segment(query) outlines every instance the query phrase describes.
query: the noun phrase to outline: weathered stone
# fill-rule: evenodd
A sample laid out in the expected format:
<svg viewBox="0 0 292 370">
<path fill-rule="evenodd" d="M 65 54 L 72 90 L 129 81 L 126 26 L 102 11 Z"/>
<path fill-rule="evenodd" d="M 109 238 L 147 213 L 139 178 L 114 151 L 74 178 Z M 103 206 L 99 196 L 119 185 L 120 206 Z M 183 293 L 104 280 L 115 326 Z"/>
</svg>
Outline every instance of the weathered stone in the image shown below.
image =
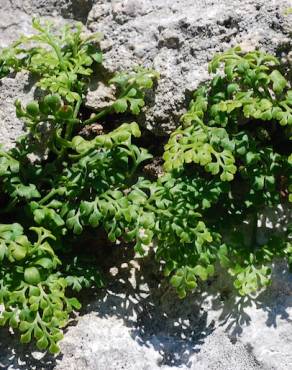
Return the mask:
<svg viewBox="0 0 292 370">
<path fill-rule="evenodd" d="M 230 292 L 226 293 L 227 282 L 224 276 L 217 276 L 209 287 L 203 287 L 204 293 L 197 292 L 182 300 L 165 283 L 161 283 L 161 278 L 151 259 L 138 265 L 136 261 L 120 262 L 120 254 L 117 250 L 117 262 L 110 269 L 108 288 L 83 298 L 84 308 L 77 320 L 70 325 L 61 344 L 62 353 L 55 357 L 35 351 L 32 345 L 27 346 L 19 345 L 17 337 L 5 329 L 0 329 L 0 368 L 11 369 L 101 370 L 142 369 L 157 370 L 161 369 L 224 370 L 279 370 L 290 370 L 292 362 L 291 348 L 292 342 L 291 317 L 292 313 L 292 275 L 288 273 L 285 265 L 277 264 L 274 270 L 274 284 L 253 301 L 248 298 L 237 298 Z"/>
<path fill-rule="evenodd" d="M 58 15 L 69 1 L 63 0 L 57 7 L 55 2 L 51 0 L 45 1 L 15 0 L 11 1 L 7 0 L 0 0 L 1 6 L 0 29 L 0 48 L 6 47 L 12 42 L 16 40 L 20 35 L 24 34 L 28 35 L 33 33 L 31 24 L 33 16 L 48 15 L 47 19 L 53 19 L 57 25 L 63 25 L 66 21 Z M 17 137 L 23 133 L 24 126 L 22 122 L 16 118 L 14 103 L 15 99 L 19 99 L 25 104 L 34 98 L 34 91 L 33 84 L 35 83 L 30 76 L 24 73 L 20 73 L 0 80 L 0 136 L 0 142 L 9 147 L 14 143 Z"/>
<path fill-rule="evenodd" d="M 155 95 L 154 104 L 149 108 L 145 108 L 146 115 L 145 126 L 158 134 L 168 133 L 179 123 L 179 118 L 192 91 L 202 82 L 208 78 L 207 69 L 207 62 L 216 54 L 240 43 L 246 51 L 257 48 L 276 53 L 280 58 L 291 49 L 291 39 L 288 34 L 291 30 L 291 15 L 285 15 L 285 11 L 292 3 L 288 0 L 251 0 L 247 1 L 235 0 L 216 1 L 210 0 L 199 1 L 189 0 L 144 0 L 139 1 L 125 0 L 108 2 L 99 1 L 95 4 L 89 14 L 87 25 L 92 31 L 103 31 L 106 40 L 110 40 L 112 47 L 104 49 L 105 55 L 105 64 L 110 71 L 127 68 L 131 68 L 135 65 L 140 64 L 155 68 L 162 74 Z"/>
<path fill-rule="evenodd" d="M 14 76 L 3 78 L 5 79 L 0 80 L 0 102 L 1 100 L 0 109 L 0 143 L 5 145 L 6 149 L 14 145 L 16 139 L 23 133 L 24 127 L 22 122 L 16 118 L 15 108 L 14 103 L 16 99 L 20 99 L 24 104 L 34 99 L 33 98 L 34 89 L 32 86 L 33 81 L 31 81 L 28 75 L 24 73 L 19 73 Z"/>
<path fill-rule="evenodd" d="M 106 289 L 82 297 L 83 311 L 66 331 L 64 340 L 61 344 L 62 353 L 55 357 L 35 351 L 34 345 L 27 346 L 19 344 L 19 336 L 6 329 L 0 328 L 0 368 L 7 369 L 109 370 L 136 369 L 250 370 L 254 369 L 277 370 L 290 370 L 292 366 L 291 348 L 292 344 L 292 277 L 284 264 L 277 264 L 274 271 L 273 284 L 253 302 L 246 298 L 236 299 L 230 289 L 230 281 L 219 274 L 202 293 L 198 292 L 181 301 L 162 279 L 161 272 L 155 267 L 151 259 L 142 263 L 119 257 L 119 248 L 110 268 L 109 283 Z M 150 109 L 146 108 L 146 126 L 158 134 L 168 132 L 176 126 L 193 89 L 208 78 L 207 64 L 214 54 L 239 43 L 246 51 L 258 48 L 273 52 L 283 59 L 291 60 L 289 32 L 291 16 L 284 16 L 284 9 L 292 4 L 287 0 L 220 0 L 143 0 L 137 1 L 73 0 L 1 0 L 0 46 L 6 46 L 20 34 L 31 32 L 31 16 L 36 15 L 46 15 L 63 24 L 63 17 L 85 20 L 90 4 L 95 2 L 88 18 L 88 27 L 94 31 L 101 31 L 105 37 L 102 43 L 106 66 L 109 71 L 133 67 L 136 63 L 155 68 L 161 75 L 157 90 L 151 97 L 153 104 Z M 16 119 L 13 103 L 17 97 L 25 103 L 32 99 L 34 91 L 29 77 L 25 73 L 0 80 L 0 141 L 10 147 L 22 130 L 22 123 Z M 105 102 L 99 100 L 89 103 L 99 110 Z M 105 86 L 97 88 L 103 91 L 104 99 L 112 94 Z M 102 129 L 98 124 L 92 128 L 98 131 Z M 87 98 L 94 95 L 94 86 Z"/>
<path fill-rule="evenodd" d="M 86 103 L 85 101 L 86 106 L 90 108 L 94 108 L 96 110 L 100 110 L 110 105 L 115 99 L 115 89 L 114 85 L 106 86 L 102 81 L 98 81 L 97 85 L 95 83 L 89 86 L 89 89 L 86 98 Z"/>
</svg>

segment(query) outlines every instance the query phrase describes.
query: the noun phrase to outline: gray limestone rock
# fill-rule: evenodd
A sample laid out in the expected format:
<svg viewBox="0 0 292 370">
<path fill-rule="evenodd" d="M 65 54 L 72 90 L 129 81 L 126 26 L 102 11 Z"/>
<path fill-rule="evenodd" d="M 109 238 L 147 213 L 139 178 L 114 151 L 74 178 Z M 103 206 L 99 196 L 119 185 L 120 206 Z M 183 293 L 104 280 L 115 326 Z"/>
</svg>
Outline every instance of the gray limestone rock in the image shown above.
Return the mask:
<svg viewBox="0 0 292 370">
<path fill-rule="evenodd" d="M 23 73 L 19 73 L 14 76 L 7 77 L 1 80 L 0 81 L 0 102 L 1 100 L 0 109 L 0 141 L 4 146 L 4 147 L 8 148 L 14 145 L 16 139 L 23 133 L 24 128 L 22 122 L 16 118 L 15 108 L 14 103 L 16 99 L 20 99 L 24 104 L 29 102 L 29 101 L 33 100 L 33 95 L 34 89 L 32 86 L 33 82 L 27 74 Z"/>
<path fill-rule="evenodd" d="M 1 12 L 0 21 L 0 48 L 9 46 L 10 43 L 14 41 L 22 34 L 28 35 L 32 33 L 32 29 L 31 24 L 33 16 L 39 16 L 49 14 L 48 19 L 53 18 L 57 24 L 64 24 L 64 19 L 59 16 L 60 11 L 64 5 L 56 6 L 56 2 L 50 0 L 41 2 L 25 0 L 24 1 L 18 0 L 0 0 L 0 8 Z M 19 98 L 25 104 L 34 98 L 34 90 L 33 86 L 34 82 L 31 77 L 24 73 L 18 73 L 18 74 L 6 77 L 0 80 L 0 123 L 0 142 L 9 147 L 14 144 L 17 137 L 23 133 L 24 128 L 22 122 L 16 118 L 15 112 L 14 101 Z"/>
<path fill-rule="evenodd" d="M 94 108 L 96 110 L 100 110 L 105 108 L 111 104 L 115 99 L 115 86 L 113 85 L 108 85 L 110 86 L 105 85 L 102 81 L 98 81 L 97 83 L 94 82 L 90 84 L 86 98 L 86 103 L 85 101 L 86 106 L 90 108 Z"/>
<path fill-rule="evenodd" d="M 284 264 L 275 265 L 273 285 L 254 300 L 246 298 L 236 298 L 231 291 L 226 290 L 226 282 L 223 276 L 215 278 L 208 286 L 202 287 L 205 293 L 197 292 L 181 301 L 166 283 L 161 283 L 159 271 L 154 267 L 152 258 L 138 264 L 136 260 L 121 261 L 118 251 L 116 263 L 111 269 L 115 276 L 109 280 L 107 288 L 96 292 L 87 292 L 83 299 L 83 309 L 78 317 L 68 326 L 64 339 L 61 343 L 61 354 L 55 357 L 36 351 L 32 345 L 26 346 L 20 345 L 16 336 L 4 328 L 0 330 L 0 368 L 12 370 L 16 369 L 97 370 L 132 370 L 136 369 L 155 370 L 187 369 L 198 370 L 290 370 L 292 362 L 291 348 L 292 342 L 291 318 L 292 312 L 292 278 Z"/>
<path fill-rule="evenodd" d="M 139 1 L 129 0 L 119 1 L 96 1 L 88 17 L 87 25 L 90 30 L 103 32 L 105 37 L 102 45 L 105 53 L 105 64 L 110 71 L 127 68 L 131 68 L 135 65 L 140 64 L 153 68 L 160 72 L 161 76 L 151 108 L 145 108 L 146 114 L 145 126 L 158 134 L 168 133 L 178 125 L 180 115 L 190 98 L 191 93 L 199 84 L 208 79 L 207 68 L 208 61 L 217 53 L 239 44 L 246 50 L 257 48 L 276 53 L 280 58 L 291 50 L 291 15 L 284 15 L 285 11 L 291 4 L 291 0 L 249 0 L 245 1 L 237 0 L 143 0 Z"/>
<path fill-rule="evenodd" d="M 142 263 L 130 259 L 122 260 L 118 254 L 109 270 L 113 276 L 106 289 L 95 292 L 85 292 L 81 299 L 84 308 L 67 329 L 61 346 L 62 352 L 56 357 L 37 352 L 32 345 L 26 346 L 19 344 L 18 335 L 14 335 L 7 329 L 0 328 L 0 369 L 113 370 L 149 369 L 238 370 L 264 369 L 269 370 L 292 370 L 292 276 L 281 262 L 275 265 L 273 284 L 254 301 L 244 298 L 235 298 L 229 288 L 229 281 L 219 276 L 200 292 L 191 295 L 184 300 L 179 300 L 175 294 L 161 279 L 161 272 L 154 267 L 151 259 Z M 96 0 L 0 0 L 0 46 L 6 46 L 20 34 L 31 32 L 30 24 L 33 15 L 52 16 L 56 22 L 64 23 L 63 17 L 85 21 L 91 7 L 87 22 L 90 31 L 101 31 L 105 34 L 102 45 L 105 55 L 106 68 L 110 71 L 132 67 L 139 64 L 154 68 L 160 72 L 161 78 L 153 97 L 154 103 L 146 112 L 145 125 L 157 134 L 165 134 L 175 127 L 193 89 L 208 78 L 207 64 L 214 54 L 239 43 L 246 51 L 259 47 L 275 53 L 281 58 L 286 56 L 291 48 L 291 16 L 284 16 L 285 9 L 292 5 L 290 0 L 130 0 L 118 1 Z M 34 92 L 30 78 L 23 73 L 0 80 L 0 142 L 10 147 L 23 129 L 22 124 L 15 117 L 13 102 L 19 97 L 24 103 L 32 99 Z M 86 103 L 96 109 L 100 108 L 113 93 L 105 87 L 92 84 Z M 103 92 L 103 100 L 97 100 L 95 90 Z"/>
</svg>

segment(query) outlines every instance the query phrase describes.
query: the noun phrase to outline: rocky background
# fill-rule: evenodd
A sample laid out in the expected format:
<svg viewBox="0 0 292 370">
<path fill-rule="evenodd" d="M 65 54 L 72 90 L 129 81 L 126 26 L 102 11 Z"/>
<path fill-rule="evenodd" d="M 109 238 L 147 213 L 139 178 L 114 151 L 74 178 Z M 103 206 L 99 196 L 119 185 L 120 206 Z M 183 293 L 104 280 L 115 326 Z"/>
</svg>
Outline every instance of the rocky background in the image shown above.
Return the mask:
<svg viewBox="0 0 292 370">
<path fill-rule="evenodd" d="M 232 370 L 267 369 L 292 370 L 292 275 L 288 273 L 285 265 L 278 263 L 275 267 L 273 285 L 253 302 L 246 298 L 235 299 L 227 281 L 220 275 L 206 287 L 208 293 L 196 293 L 181 302 L 161 279 L 151 260 L 138 264 L 129 251 L 114 250 L 107 266 L 109 284 L 105 290 L 86 292 L 82 298 L 85 307 L 68 328 L 62 346 L 62 353 L 56 357 L 35 352 L 33 347 L 20 346 L 16 337 L 6 329 L 0 329 L 0 368 L 7 369 L 118 370 L 122 369 L 153 370 L 157 369 Z M 67 21 L 79 20 L 85 24 L 89 31 L 101 31 L 104 35 L 102 45 L 106 67 L 109 71 L 132 67 L 138 64 L 152 67 L 161 73 L 161 77 L 154 94 L 148 97 L 149 106 L 141 119 L 142 124 L 159 136 L 167 134 L 176 126 L 186 103 L 190 99 L 192 90 L 208 78 L 207 63 L 215 53 L 239 44 L 246 50 L 260 48 L 274 53 L 286 63 L 291 63 L 291 47 L 292 17 L 285 14 L 286 9 L 292 6 L 292 0 L 127 0 L 119 1 L 87 0 L 0 0 L 0 46 L 6 46 L 20 34 L 31 32 L 31 20 L 34 15 L 48 17 L 61 24 Z M 13 145 L 15 139 L 22 131 L 22 125 L 15 117 L 13 103 L 16 97 L 26 102 L 33 97 L 33 81 L 23 73 L 0 81 L 0 141 L 7 147 Z M 104 99 L 110 98 L 110 92 L 101 85 L 93 84 L 87 96 L 87 106 L 97 109 L 102 103 L 100 93 L 104 93 Z"/>
</svg>

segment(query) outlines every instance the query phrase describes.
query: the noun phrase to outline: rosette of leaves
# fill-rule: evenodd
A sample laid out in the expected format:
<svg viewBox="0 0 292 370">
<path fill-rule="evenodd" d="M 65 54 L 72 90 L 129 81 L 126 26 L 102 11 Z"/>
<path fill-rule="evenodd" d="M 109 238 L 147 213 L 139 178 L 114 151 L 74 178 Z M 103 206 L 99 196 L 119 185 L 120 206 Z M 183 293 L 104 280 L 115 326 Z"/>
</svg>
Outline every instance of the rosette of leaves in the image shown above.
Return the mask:
<svg viewBox="0 0 292 370">
<path fill-rule="evenodd" d="M 266 207 L 271 207 L 286 201 L 291 190 L 291 146 L 289 142 L 291 138 L 291 86 L 289 81 L 281 71 L 279 61 L 274 57 L 258 51 L 245 54 L 237 47 L 215 57 L 210 64 L 209 71 L 216 74 L 211 80 L 195 92 L 188 111 L 181 117 L 182 125 L 171 134 L 164 153 L 165 169 L 172 176 L 183 176 L 186 172 L 205 179 L 206 183 L 212 176 L 219 181 L 231 183 L 209 209 L 203 213 L 203 220 L 215 231 L 224 236 L 237 226 L 237 236 L 244 219 L 253 220 L 252 240 L 248 245 L 239 239 L 231 243 L 228 239 L 224 245 L 225 236 L 220 239 L 212 258 L 218 259 L 234 279 L 234 285 L 241 295 L 249 294 L 270 283 L 270 265 L 274 257 L 290 258 L 286 245 L 287 233 L 283 235 L 277 249 L 271 246 L 270 242 L 265 246 L 259 245 L 256 239 L 257 217 Z M 178 278 L 174 275 L 173 282 L 178 288 L 182 281 L 193 281 L 194 273 L 190 265 L 184 270 L 180 270 Z"/>
<path fill-rule="evenodd" d="M 4 310 L 1 311 L 0 320 L 1 325 L 9 324 L 13 329 L 19 329 L 22 334 L 20 339 L 22 343 L 28 343 L 34 338 L 39 349 L 43 350 L 48 348 L 53 353 L 59 352 L 58 341 L 63 337 L 61 329 L 67 324 L 70 313 L 75 309 L 80 309 L 80 304 L 76 298 L 68 298 L 65 294 L 65 290 L 68 284 L 64 277 L 57 270 L 61 263 L 50 244 L 50 240 L 55 238 L 48 230 L 41 228 L 31 228 L 37 235 L 36 242 L 31 242 L 23 232 L 21 224 L 14 224 L 0 224 L 0 261 L 1 265 L 0 280 L 1 291 L 0 296 L 0 303 L 4 305 Z"/>
<path fill-rule="evenodd" d="M 104 83 L 115 85 L 116 97 L 107 107 L 87 117 L 82 108 L 87 85 L 94 68 L 98 68 L 102 60 L 98 44 L 99 36 L 84 36 L 80 25 L 66 27 L 60 32 L 52 25 L 34 21 L 36 35 L 21 38 L 9 49 L 5 49 L 0 56 L 0 77 L 23 69 L 38 75 L 38 85 L 43 91 L 42 97 L 24 106 L 18 100 L 15 105 L 18 117 L 24 121 L 28 132 L 12 150 L 0 150 L 1 215 L 17 220 L 25 214 L 24 229 L 36 224 L 37 241 L 30 232 L 26 238 L 20 224 L 0 225 L 0 258 L 3 268 L 0 273 L 1 294 L 0 300 L 6 306 L 0 322 L 18 328 L 23 332 L 22 341 L 27 342 L 35 336 L 39 348 L 58 352 L 57 342 L 63 336 L 60 330 L 66 323 L 73 308 L 79 308 L 79 301 L 65 296 L 65 290 L 68 286 L 78 291 L 96 282 L 97 286 L 103 285 L 94 272 L 95 266 L 85 266 L 70 244 L 71 240 L 82 244 L 82 235 L 91 229 L 103 228 L 111 242 L 132 242 L 136 252 L 143 256 L 153 244 L 156 258 L 164 267 L 164 272 L 181 297 L 214 274 L 217 261 L 227 269 L 239 294 L 250 294 L 270 282 L 270 265 L 274 257 L 285 257 L 291 264 L 291 244 L 285 235 L 280 243 L 270 239 L 266 245 L 258 245 L 256 238 L 257 216 L 265 206 L 272 206 L 286 200 L 291 189 L 291 156 L 288 150 L 288 140 L 291 135 L 291 87 L 276 58 L 260 52 L 242 53 L 238 47 L 215 57 L 210 65 L 210 72 L 216 73 L 212 80 L 196 92 L 187 113 L 183 115 L 181 126 L 171 135 L 164 154 L 166 173 L 154 181 L 141 177 L 141 166 L 153 156 L 144 148 L 138 146 L 141 131 L 136 123 L 124 123 L 122 114 L 138 115 L 145 104 L 146 91 L 152 88 L 158 76 L 153 70 L 139 68 L 132 72 L 119 72 Z M 254 220 L 254 232 L 249 244 L 240 238 L 238 228 L 248 217 Z M 79 135 L 81 127 L 102 122 L 103 130 L 89 141 Z M 122 120 L 111 130 L 107 127 L 108 117 Z M 237 228 L 234 239 L 225 237 L 226 233 Z M 70 263 L 65 255 L 66 248 L 71 250 Z M 36 159 L 40 145 L 44 155 Z"/>
<path fill-rule="evenodd" d="M 37 85 L 42 89 L 61 96 L 68 102 L 72 103 L 81 99 L 87 77 L 93 73 L 92 67 L 93 63 L 102 63 L 102 55 L 99 48 L 100 34 L 95 34 L 85 35 L 82 31 L 82 23 L 77 23 L 59 28 L 51 22 L 47 21 L 42 23 L 37 19 L 34 19 L 32 23 L 35 33 L 31 36 L 23 36 L 9 47 L 3 50 L 0 55 L 0 75 L 4 75 L 13 71 L 26 70 L 36 74 L 39 78 Z"/>
<path fill-rule="evenodd" d="M 112 104 L 85 120 L 80 121 L 80 111 L 91 76 L 95 70 L 98 78 L 103 79 L 100 67 L 102 63 L 102 55 L 99 45 L 101 34 L 85 34 L 80 23 L 65 26 L 59 30 L 52 22 L 42 22 L 34 18 L 33 24 L 36 34 L 28 37 L 23 36 L 10 47 L 2 50 L 0 54 L 0 78 L 12 72 L 24 70 L 37 75 L 38 80 L 36 84 L 44 91 L 45 96 L 37 101 L 31 101 L 24 108 L 19 100 L 15 101 L 17 117 L 23 119 L 28 130 L 34 141 L 38 142 L 40 147 L 50 150 L 62 158 L 71 146 L 71 141 L 78 128 L 97 122 L 109 114 L 129 112 L 134 115 L 139 114 L 141 109 L 144 105 L 145 91 L 152 88 L 154 81 L 160 76 L 155 71 L 140 67 L 132 72 L 119 72 L 104 82 L 109 85 L 113 83 L 116 87 L 117 95 Z"/>
<path fill-rule="evenodd" d="M 247 53 L 241 52 L 240 48 L 235 48 L 214 57 L 210 64 L 209 71 L 216 74 L 211 81 L 197 91 L 187 113 L 182 116 L 182 125 L 170 135 L 170 139 L 165 148 L 164 158 L 166 171 L 170 171 L 183 168 L 185 164 L 193 163 L 203 167 L 205 171 L 215 176 L 220 175 L 221 181 L 232 181 L 240 168 L 240 175 L 248 177 L 255 176 L 254 185 L 256 189 L 263 190 L 265 183 L 268 187 L 276 183 L 279 172 L 286 173 L 287 153 L 280 160 L 280 154 L 274 148 L 278 136 L 281 136 L 283 143 L 288 146 L 290 130 L 280 126 L 288 126 L 292 124 L 291 96 L 292 90 L 289 82 L 277 68 L 280 64 L 275 57 L 258 51 Z M 254 169 L 253 174 L 246 175 L 249 165 L 255 165 L 264 164 L 267 151 L 271 152 L 268 156 L 275 165 L 265 166 L 266 176 L 262 174 L 260 168 Z M 218 72 L 219 67 L 223 67 L 223 74 Z"/>
</svg>

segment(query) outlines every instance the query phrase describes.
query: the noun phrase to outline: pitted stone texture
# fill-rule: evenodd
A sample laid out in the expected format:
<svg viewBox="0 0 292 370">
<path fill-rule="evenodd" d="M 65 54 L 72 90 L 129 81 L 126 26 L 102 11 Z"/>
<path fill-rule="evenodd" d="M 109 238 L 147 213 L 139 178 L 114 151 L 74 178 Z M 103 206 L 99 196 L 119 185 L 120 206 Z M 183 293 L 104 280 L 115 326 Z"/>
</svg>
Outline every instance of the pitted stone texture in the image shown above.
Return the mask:
<svg viewBox="0 0 292 370">
<path fill-rule="evenodd" d="M 197 293 L 182 301 L 162 283 L 160 274 L 148 265 L 141 273 L 138 265 L 113 266 L 116 275 L 114 281 L 109 282 L 108 288 L 89 298 L 89 292 L 82 300 L 84 309 L 73 325 L 68 327 L 61 345 L 62 353 L 56 357 L 36 352 L 34 346 L 20 345 L 18 336 L 5 329 L 0 329 L 0 369 L 115 370 L 147 369 L 238 370 L 292 370 L 291 350 L 292 346 L 292 278 L 283 264 L 276 267 L 274 283 L 266 292 L 259 295 L 256 303 L 225 296 L 224 286 L 219 279 L 212 283 L 221 286 L 221 294 L 214 294 L 211 286 L 207 293 Z M 207 63 L 215 53 L 239 43 L 247 50 L 259 47 L 276 53 L 280 56 L 289 50 L 288 34 L 291 17 L 283 15 L 285 7 L 292 6 L 291 1 L 277 0 L 214 0 L 171 0 L 109 1 L 96 1 L 87 24 L 93 30 L 101 30 L 105 35 L 103 46 L 107 66 L 109 70 L 129 68 L 136 64 L 151 66 L 160 71 L 161 77 L 155 97 L 155 105 L 147 113 L 146 125 L 159 134 L 167 132 L 176 125 L 191 90 L 207 78 Z M 7 45 L 22 33 L 31 33 L 31 16 L 36 15 L 49 15 L 62 22 L 60 16 L 75 17 L 67 4 L 73 4 L 81 11 L 77 18 L 82 19 L 84 12 L 82 5 L 91 1 L 43 0 L 0 0 L 0 46 Z M 15 79 L 11 77 L 2 80 L 0 87 L 0 141 L 10 146 L 22 131 L 22 123 L 16 120 L 13 102 L 18 97 L 25 103 L 34 97 L 31 82 L 26 74 L 19 74 Z"/>
<path fill-rule="evenodd" d="M 130 68 L 138 64 L 152 67 L 161 73 L 161 77 L 155 96 L 155 100 L 150 109 L 146 107 L 146 127 L 159 134 L 168 133 L 176 126 L 191 93 L 199 84 L 208 78 L 207 69 L 207 62 L 216 54 L 240 43 L 246 51 L 257 48 L 276 53 L 280 57 L 291 49 L 289 34 L 291 30 L 291 15 L 284 15 L 285 11 L 291 4 L 291 0 L 146 0 L 125 0 L 121 1 L 97 1 L 95 5 L 89 14 L 87 25 L 93 31 L 100 31 L 104 33 L 105 38 L 102 44 L 105 54 L 105 62 L 108 69 L 112 71 L 118 69 Z"/>
<path fill-rule="evenodd" d="M 256 302 L 246 298 L 237 298 L 231 294 L 223 299 L 224 284 L 217 277 L 202 295 L 199 291 L 182 300 L 162 282 L 159 273 L 154 267 L 153 260 L 149 259 L 143 266 L 134 261 L 115 265 L 115 279 L 109 280 L 107 289 L 82 297 L 83 309 L 76 322 L 69 326 L 61 343 L 61 354 L 56 357 L 37 352 L 33 346 L 20 345 L 17 337 L 5 329 L 0 329 L 0 368 L 11 370 L 43 369 L 70 370 L 132 370 L 136 369 L 155 370 L 188 370 L 290 370 L 292 365 L 292 327 L 291 323 L 292 311 L 292 275 L 287 272 L 287 267 L 283 264 L 277 264 L 274 273 L 273 285 L 257 297 Z"/>
<path fill-rule="evenodd" d="M 22 134 L 23 134 L 24 128 L 23 124 L 16 116 L 14 103 L 16 99 L 20 99 L 24 105 L 33 99 L 34 88 L 32 87 L 30 79 L 28 75 L 24 73 L 19 73 L 15 76 L 7 77 L 1 80 L 0 81 L 0 102 L 1 100 L 0 109 L 0 143 L 4 145 L 4 147 L 8 148 L 12 147 L 15 143 L 16 139 Z"/>
<path fill-rule="evenodd" d="M 66 22 L 60 15 L 64 9 L 68 9 L 64 6 L 70 2 L 66 0 L 59 1 L 57 6 L 56 1 L 50 0 L 45 1 L 29 0 L 0 0 L 0 8 L 1 12 L 0 21 L 0 48 L 8 46 L 20 36 L 32 34 L 33 30 L 31 25 L 33 16 L 49 15 L 45 19 L 53 19 L 57 25 L 62 25 Z M 14 101 L 19 98 L 25 104 L 33 99 L 34 91 L 32 79 L 26 74 L 22 73 L 7 77 L 0 80 L 0 141 L 6 148 L 10 147 L 14 144 L 17 137 L 23 134 L 23 123 L 16 118 L 15 112 Z M 74 16 L 69 11 L 68 15 Z"/>
<path fill-rule="evenodd" d="M 41 16 L 48 16 L 52 17 L 61 16 L 65 18 L 73 19 L 85 22 L 87 18 L 87 16 L 93 5 L 94 0 L 27 0 L 0 0 L 1 11 L 9 11 L 14 14 L 14 19 L 12 23 L 13 24 L 19 23 L 19 15 L 22 16 L 21 12 L 25 14 L 30 18 L 34 16 L 40 17 Z"/>
</svg>

